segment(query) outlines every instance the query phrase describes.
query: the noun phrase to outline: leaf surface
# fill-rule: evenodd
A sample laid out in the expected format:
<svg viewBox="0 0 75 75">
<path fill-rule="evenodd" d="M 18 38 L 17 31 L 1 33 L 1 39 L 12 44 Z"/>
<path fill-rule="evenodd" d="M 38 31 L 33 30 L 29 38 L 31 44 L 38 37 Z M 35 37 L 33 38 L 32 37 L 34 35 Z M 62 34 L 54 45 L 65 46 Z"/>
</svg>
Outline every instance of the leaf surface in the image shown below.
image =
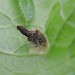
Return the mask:
<svg viewBox="0 0 75 75">
<path fill-rule="evenodd" d="M 23 16 L 22 11 L 25 11 L 20 9 L 23 7 L 20 7 L 18 3 L 22 0 L 16 1 L 18 0 L 1 0 L 0 3 L 0 75 L 75 75 L 75 39 L 75 1 L 73 0 L 53 0 L 33 0 L 34 7 L 26 10 L 30 11 L 34 11 L 34 9 L 35 8 L 35 14 L 34 12 L 32 13 L 24 13 L 24 15 Z M 27 42 L 27 38 L 20 33 L 16 28 L 17 25 L 23 25 L 27 22 L 25 20 L 27 17 L 27 20 L 31 20 L 31 18 L 29 16 L 29 14 L 33 15 L 31 16 L 35 15 L 33 20 L 27 28 L 31 29 L 37 28 L 44 32 L 47 36 L 50 47 L 49 45 L 48 53 L 46 55 L 40 54 L 33 54 L 35 53 L 30 54 L 29 52 L 26 52 L 31 48 L 33 47 L 29 46 L 30 43 Z M 33 7 L 33 5 L 27 2 L 27 6 L 28 4 Z M 25 1 L 27 0 L 23 0 Z"/>
</svg>

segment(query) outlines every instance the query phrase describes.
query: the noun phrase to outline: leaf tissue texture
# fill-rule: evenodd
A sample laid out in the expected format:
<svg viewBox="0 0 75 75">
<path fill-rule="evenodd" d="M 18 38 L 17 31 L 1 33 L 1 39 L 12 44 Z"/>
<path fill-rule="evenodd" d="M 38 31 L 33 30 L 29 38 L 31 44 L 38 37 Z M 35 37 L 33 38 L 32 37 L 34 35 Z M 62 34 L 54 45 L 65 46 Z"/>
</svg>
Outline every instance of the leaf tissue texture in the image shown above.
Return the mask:
<svg viewBox="0 0 75 75">
<path fill-rule="evenodd" d="M 32 20 L 34 16 L 35 13 L 33 12 L 35 12 L 34 7 L 34 5 L 33 0 L 19 0 L 19 4 L 23 15 L 26 21 L 27 22 Z"/>
<path fill-rule="evenodd" d="M 0 75 L 75 75 L 75 0 L 0 0 Z M 17 29 L 16 26 L 19 25 L 25 25 L 26 22 L 30 22 L 31 20 L 31 22 L 27 28 L 29 29 L 33 28 L 32 29 L 36 28 L 41 30 L 42 31 L 47 35 L 48 41 L 50 45 L 47 54 L 33 54 L 35 53 L 30 54 L 28 51 L 34 47 L 28 42 L 26 37 L 21 34 Z M 32 18 L 34 17 L 34 19 Z M 33 22 L 32 20 L 33 19 Z"/>
</svg>

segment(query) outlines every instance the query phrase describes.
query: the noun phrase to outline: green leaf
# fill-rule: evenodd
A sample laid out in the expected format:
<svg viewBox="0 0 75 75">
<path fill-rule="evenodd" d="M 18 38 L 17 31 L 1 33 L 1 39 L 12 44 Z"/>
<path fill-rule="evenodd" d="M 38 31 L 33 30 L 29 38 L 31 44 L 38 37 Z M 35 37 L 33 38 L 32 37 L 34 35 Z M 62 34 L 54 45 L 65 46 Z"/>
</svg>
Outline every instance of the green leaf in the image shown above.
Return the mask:
<svg viewBox="0 0 75 75">
<path fill-rule="evenodd" d="M 16 28 L 17 25 L 24 25 L 26 17 L 22 14 L 22 10 L 19 9 L 23 8 L 19 6 L 18 2 L 21 2 L 17 0 L 1 0 L 0 3 L 0 75 L 75 75 L 75 39 L 75 0 L 39 0 L 33 0 L 33 3 L 35 8 L 35 14 L 34 11 L 32 16 L 35 15 L 33 20 L 27 28 L 31 29 L 37 28 L 44 32 L 47 36 L 49 44 L 50 45 L 48 51 L 49 49 L 48 54 L 33 54 L 35 53 L 30 54 L 29 51 L 29 50 L 33 48 L 34 49 L 32 45 L 28 42 L 26 37 L 21 34 Z M 26 4 L 30 4 L 32 7 L 34 6 L 32 4 L 28 3 Z M 31 11 L 31 9 L 27 9 L 29 10 L 27 11 Z M 29 16 L 28 21 L 29 19 L 31 20 Z M 28 15 L 24 13 L 24 14 L 28 16 Z M 34 8 L 31 8 L 33 9 L 32 12 L 34 9 Z"/>
<path fill-rule="evenodd" d="M 26 21 L 27 22 L 31 21 L 33 19 L 35 12 L 34 8 L 34 4 L 32 0 L 19 0 L 19 3 L 22 13 L 23 14 Z"/>
<path fill-rule="evenodd" d="M 54 6 L 52 12 L 50 12 L 50 16 L 47 22 L 46 27 L 46 33 L 49 39 L 51 46 L 51 48 L 50 48 L 53 53 L 50 54 L 52 54 L 57 51 L 54 50 L 60 50 L 58 49 L 59 47 L 64 48 L 68 48 L 70 44 L 73 40 L 74 38 L 75 40 L 75 30 L 74 21 L 75 19 L 73 18 L 75 15 L 74 11 L 75 13 L 75 7 L 71 8 L 72 9 L 68 9 L 72 12 L 67 11 L 70 12 L 67 14 L 69 14 L 67 18 L 65 19 L 62 18 L 62 16 L 66 13 L 62 13 L 64 12 L 64 9 L 65 9 L 64 6 L 67 7 L 69 7 L 69 5 L 68 4 L 71 3 L 70 7 L 72 7 L 73 5 L 73 3 L 72 5 L 73 1 L 70 2 L 71 1 L 66 2 L 66 4 L 61 4 L 61 1 L 60 4 L 58 3 Z M 63 10 L 62 8 L 63 8 L 64 8 Z M 56 47 L 58 48 L 55 48 Z"/>
</svg>

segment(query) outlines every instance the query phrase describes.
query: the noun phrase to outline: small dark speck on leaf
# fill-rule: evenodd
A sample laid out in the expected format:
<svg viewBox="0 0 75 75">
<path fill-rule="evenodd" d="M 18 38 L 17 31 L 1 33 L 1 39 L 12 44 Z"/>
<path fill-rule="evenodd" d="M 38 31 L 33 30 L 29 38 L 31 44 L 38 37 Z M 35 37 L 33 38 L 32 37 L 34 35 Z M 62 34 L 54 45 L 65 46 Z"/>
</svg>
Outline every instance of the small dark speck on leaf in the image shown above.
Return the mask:
<svg viewBox="0 0 75 75">
<path fill-rule="evenodd" d="M 43 46 L 47 46 L 47 40 L 44 35 L 43 33 L 36 29 L 37 30 L 28 30 L 22 26 L 17 26 L 17 28 L 23 35 L 27 36 L 28 40 L 37 46 L 37 47 L 42 45 Z"/>
</svg>

